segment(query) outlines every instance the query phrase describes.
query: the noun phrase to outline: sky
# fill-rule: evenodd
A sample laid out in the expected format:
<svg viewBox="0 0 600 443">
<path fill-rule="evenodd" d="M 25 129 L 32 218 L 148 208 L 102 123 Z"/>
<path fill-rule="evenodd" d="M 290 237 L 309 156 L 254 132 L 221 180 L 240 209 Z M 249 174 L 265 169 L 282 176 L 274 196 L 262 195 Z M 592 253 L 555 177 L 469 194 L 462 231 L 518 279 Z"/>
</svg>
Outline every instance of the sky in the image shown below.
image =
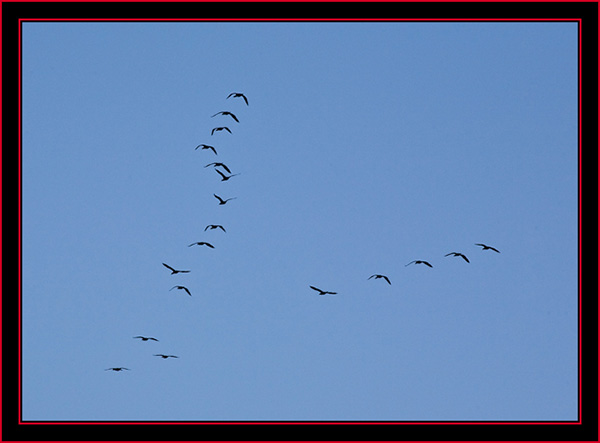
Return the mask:
<svg viewBox="0 0 600 443">
<path fill-rule="evenodd" d="M 562 22 L 118 22 L 26 22 L 22 29 L 22 412 L 23 420 L 98 421 L 305 421 L 453 421 L 576 420 L 578 363 L 577 223 L 578 169 L 577 100 L 577 23 Z M 223 182 L 211 162 L 222 162 L 239 175 Z M 161 263 L 190 273 L 172 275 Z M 237 198 L 222 206 L 213 195 Z M 392 284 L 369 277 L 376 273 L 388 276 Z M 196 148 L 200 143 L 214 146 L 218 153 Z M 489 244 L 501 252 L 484 250 L 475 243 Z M 320 296 L 311 286 L 338 294 Z M 138 335 L 158 338 L 158 342 L 133 339 Z M 188 244 L 209 241 L 215 249 Z M 445 254 L 462 252 L 470 262 Z M 228 95 L 242 92 L 250 103 Z M 192 296 L 171 287 L 187 286 Z M 227 230 L 204 230 L 212 223 Z M 231 129 L 210 134 L 214 127 Z"/>
</svg>

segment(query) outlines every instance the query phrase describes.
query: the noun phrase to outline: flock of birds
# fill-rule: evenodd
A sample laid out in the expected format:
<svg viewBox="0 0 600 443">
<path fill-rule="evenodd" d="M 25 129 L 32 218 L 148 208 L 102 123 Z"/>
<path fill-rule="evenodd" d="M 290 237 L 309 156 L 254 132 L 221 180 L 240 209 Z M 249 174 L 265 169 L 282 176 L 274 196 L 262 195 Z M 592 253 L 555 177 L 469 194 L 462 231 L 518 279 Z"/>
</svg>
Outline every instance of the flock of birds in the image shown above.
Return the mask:
<svg viewBox="0 0 600 443">
<path fill-rule="evenodd" d="M 212 166 L 221 178 L 221 181 L 227 181 L 240 173 L 232 174 L 228 166 L 221 162 L 213 162 L 206 165 L 205 169 Z M 229 117 L 239 124 L 239 118 L 233 113 L 229 111 L 220 111 L 210 117 L 213 118 L 219 116 Z M 166 263 L 161 264 L 170 271 L 172 275 L 182 274 L 192 272 L 189 270 L 184 270 L 176 269 Z M 241 98 L 248 107 L 249 104 L 247 97 L 243 93 L 233 92 L 226 97 L 228 98 Z M 213 249 L 215 248 L 211 243 L 204 241 L 197 241 L 188 245 L 188 247 L 199 246 Z M 219 229 L 226 233 L 226 229 L 222 225 L 210 224 L 205 227 L 204 232 Z M 217 132 L 224 131 L 233 134 L 228 126 L 216 126 L 211 131 L 211 136 Z M 216 194 L 213 194 L 218 201 L 218 205 L 224 205 L 231 200 L 235 199 L 238 197 L 223 198 Z M 213 146 L 205 144 L 200 144 L 195 149 L 209 150 L 218 155 L 216 148 Z M 144 342 L 151 341 L 159 342 L 158 338 L 138 335 L 132 338 L 138 339 Z M 180 290 L 192 296 L 191 292 L 186 286 L 180 285 L 174 285 L 169 291 L 175 290 Z M 111 367 L 104 370 L 118 372 L 132 370 L 126 367 Z M 163 359 L 175 358 L 179 358 L 178 356 L 169 354 L 152 354 Z"/>
<path fill-rule="evenodd" d="M 221 178 L 221 181 L 227 181 L 240 173 L 233 174 L 227 165 L 221 162 L 212 162 L 203 167 L 207 168 L 212 166 Z M 219 116 L 229 117 L 239 124 L 238 116 L 229 111 L 220 111 L 210 117 L 213 118 Z M 309 284 L 309 288 L 315 291 L 321 296 L 329 295 L 334 296 L 339 293 L 332 291 L 324 290 Z M 373 274 L 367 280 L 375 280 L 382 279 L 389 285 L 393 284 L 388 276 L 381 274 Z M 165 263 L 161 264 L 170 271 L 172 275 L 187 273 L 192 272 L 189 270 L 184 270 L 176 269 Z M 226 98 L 241 98 L 248 107 L 249 104 L 247 97 L 242 93 L 236 92 L 232 92 Z M 405 267 L 413 264 L 417 265 L 422 264 L 430 268 L 434 268 L 432 264 L 425 260 L 418 259 L 407 263 Z M 199 246 L 215 249 L 211 243 L 204 241 L 197 241 L 188 245 L 188 247 Z M 216 194 L 212 194 L 218 201 L 218 205 L 224 205 L 238 197 L 223 198 Z M 466 255 L 461 252 L 450 252 L 443 257 L 453 256 L 462 258 L 467 263 L 471 263 Z M 216 148 L 214 146 L 205 144 L 199 144 L 195 149 L 209 150 L 218 155 Z M 221 131 L 225 131 L 232 134 L 232 132 L 228 126 L 216 126 L 211 131 L 211 135 Z M 228 232 L 222 225 L 212 224 L 208 224 L 203 231 L 220 229 L 224 232 Z M 481 247 L 483 251 L 490 250 L 500 254 L 500 251 L 494 247 L 481 243 L 474 244 Z M 180 290 L 192 296 L 191 292 L 186 286 L 180 285 L 175 285 L 169 291 L 175 290 Z M 160 341 L 154 337 L 136 336 L 132 338 L 144 341 Z M 178 356 L 167 354 L 152 354 L 163 359 L 174 358 L 179 358 Z M 112 367 L 105 370 L 119 372 L 131 369 L 124 367 Z"/>
</svg>

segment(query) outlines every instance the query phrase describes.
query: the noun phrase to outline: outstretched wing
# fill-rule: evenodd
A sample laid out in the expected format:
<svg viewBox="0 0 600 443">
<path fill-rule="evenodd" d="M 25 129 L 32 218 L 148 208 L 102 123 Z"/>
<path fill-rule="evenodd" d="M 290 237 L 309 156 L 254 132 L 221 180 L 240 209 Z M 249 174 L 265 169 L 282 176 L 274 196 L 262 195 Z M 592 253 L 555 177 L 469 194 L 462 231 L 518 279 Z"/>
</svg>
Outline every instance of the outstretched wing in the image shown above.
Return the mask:
<svg viewBox="0 0 600 443">
<path fill-rule="evenodd" d="M 217 198 L 220 202 L 224 203 L 224 200 L 222 198 L 215 194 L 213 194 L 215 198 Z"/>
<path fill-rule="evenodd" d="M 164 266 L 170 270 L 174 272 L 176 271 L 176 270 L 165 263 L 162 263 L 163 265 Z"/>
<path fill-rule="evenodd" d="M 416 263 L 416 260 L 414 260 L 409 263 L 404 266 L 407 266 L 411 264 Z"/>
<path fill-rule="evenodd" d="M 222 173 L 222 172 L 215 168 L 215 171 L 220 175 L 221 175 L 222 178 L 225 179 L 228 177 Z"/>
<path fill-rule="evenodd" d="M 471 263 L 470 262 L 467 257 L 463 254 L 460 254 L 460 255 L 467 263 Z"/>
<path fill-rule="evenodd" d="M 391 283 L 388 277 L 386 276 L 382 276 L 387 282 L 387 283 L 391 285 Z"/>
<path fill-rule="evenodd" d="M 324 292 L 318 288 L 317 288 L 313 286 L 309 286 L 310 288 L 321 293 Z"/>
<path fill-rule="evenodd" d="M 433 267 L 431 264 L 426 261 L 423 261 L 421 262 L 431 268 Z"/>
<path fill-rule="evenodd" d="M 217 228 L 221 228 L 220 229 L 224 231 L 222 232 L 226 232 L 225 228 L 223 226 L 219 225 L 217 225 Z"/>
<path fill-rule="evenodd" d="M 247 105 L 249 105 L 247 97 L 243 94 L 240 94 L 240 95 L 244 100 Z"/>
<path fill-rule="evenodd" d="M 189 290 L 188 289 L 188 288 L 182 286 L 181 289 L 182 289 L 186 292 L 187 292 L 190 297 L 191 295 L 191 294 Z"/>
<path fill-rule="evenodd" d="M 225 127 L 221 128 L 229 132 L 230 133 L 232 133 L 232 131 L 227 127 Z"/>
</svg>

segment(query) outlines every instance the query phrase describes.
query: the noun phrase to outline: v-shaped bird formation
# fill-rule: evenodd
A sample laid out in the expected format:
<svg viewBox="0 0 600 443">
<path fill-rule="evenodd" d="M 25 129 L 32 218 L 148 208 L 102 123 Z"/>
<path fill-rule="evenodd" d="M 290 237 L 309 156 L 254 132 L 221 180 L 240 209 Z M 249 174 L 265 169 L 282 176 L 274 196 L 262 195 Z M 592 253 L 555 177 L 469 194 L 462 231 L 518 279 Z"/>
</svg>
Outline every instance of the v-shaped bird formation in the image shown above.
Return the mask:
<svg viewBox="0 0 600 443">
<path fill-rule="evenodd" d="M 242 173 L 233 173 L 225 163 L 219 161 L 206 164 L 204 168 L 212 167 L 220 177 L 220 182 L 225 182 Z M 216 112 L 210 118 L 224 119 L 235 124 L 240 124 L 239 116 L 228 110 Z M 403 266 L 416 265 L 423 265 L 425 274 L 436 270 L 427 270 L 427 268 L 434 269 L 430 261 L 419 258 L 411 261 Z M 335 296 L 339 293 L 330 289 L 324 290 L 309 283 L 308 287 L 313 290 L 313 294 L 321 296 Z M 187 274 L 192 270 L 175 268 L 165 262 L 161 263 L 172 275 Z M 365 280 L 382 280 L 389 286 L 393 285 L 388 275 L 374 273 Z M 238 197 L 222 196 L 213 192 L 214 199 L 216 198 L 219 206 L 223 206 Z M 447 252 L 443 257 L 451 257 L 459 258 L 467 264 L 472 263 L 463 252 Z M 192 291 L 186 286 L 177 283 L 168 290 L 175 290 L 192 297 Z M 241 92 L 232 92 L 225 99 L 240 99 L 249 107 L 248 98 Z M 207 241 L 202 240 L 189 243 L 188 247 L 198 246 L 215 249 L 214 245 Z M 210 133 L 212 137 L 218 132 L 234 133 L 228 126 L 215 126 Z M 501 253 L 497 248 L 483 243 L 475 243 L 474 245 L 480 247 L 482 251 L 492 251 L 496 253 Z M 203 232 L 220 229 L 223 233 L 227 232 L 224 226 L 217 224 L 207 224 Z M 132 337 L 142 342 L 159 342 L 158 338 L 142 335 Z M 201 148 L 201 150 L 212 151 L 214 155 L 218 155 L 217 150 L 214 146 L 205 144 L 198 144 L 195 149 Z M 179 359 L 177 355 L 156 353 L 152 355 L 164 360 L 171 359 Z M 121 372 L 132 370 L 126 367 L 119 366 L 105 369 L 105 371 Z M 220 185 L 226 188 L 230 185 Z M 374 289 L 378 286 L 374 284 Z"/>
</svg>

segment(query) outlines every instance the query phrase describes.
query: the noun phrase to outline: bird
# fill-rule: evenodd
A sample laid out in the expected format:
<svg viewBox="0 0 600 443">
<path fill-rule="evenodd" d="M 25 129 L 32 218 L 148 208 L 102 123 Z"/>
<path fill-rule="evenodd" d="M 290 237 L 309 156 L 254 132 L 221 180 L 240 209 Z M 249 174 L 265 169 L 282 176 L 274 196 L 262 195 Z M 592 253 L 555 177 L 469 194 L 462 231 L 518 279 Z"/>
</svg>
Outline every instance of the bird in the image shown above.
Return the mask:
<svg viewBox="0 0 600 443">
<path fill-rule="evenodd" d="M 189 290 L 186 287 L 177 285 L 175 286 L 173 286 L 169 291 L 176 288 L 180 290 L 183 290 L 188 293 L 189 296 L 191 296 L 191 294 Z"/>
<path fill-rule="evenodd" d="M 215 154 L 216 155 L 218 155 L 216 149 L 212 146 L 204 144 L 200 144 L 194 149 L 196 150 L 199 148 L 197 147 L 202 147 L 203 150 L 207 149 L 211 149 Z"/>
<path fill-rule="evenodd" d="M 213 230 L 219 228 L 225 232 L 226 232 L 225 228 L 221 225 L 208 225 L 204 230 L 205 232 L 208 228 L 209 229 Z"/>
<path fill-rule="evenodd" d="M 211 134 L 212 135 L 216 132 L 224 130 L 229 131 L 227 132 L 232 133 L 230 129 L 227 127 L 216 127 L 212 129 Z"/>
<path fill-rule="evenodd" d="M 247 105 L 249 105 L 247 97 L 242 93 L 233 92 L 228 95 L 227 99 L 231 97 L 236 98 L 240 97 L 243 98 L 243 99 Z"/>
<path fill-rule="evenodd" d="M 171 270 L 171 275 L 173 275 L 179 273 L 188 273 L 191 271 L 187 270 L 177 270 L 173 268 L 165 263 L 162 263 L 163 265 L 164 266 L 170 270 Z"/>
<path fill-rule="evenodd" d="M 445 255 L 445 257 L 446 257 L 450 255 L 454 255 L 452 256 L 457 257 L 459 256 L 463 258 L 467 263 L 471 263 L 470 262 L 466 256 L 464 254 L 456 252 L 452 252 Z"/>
<path fill-rule="evenodd" d="M 125 370 L 130 370 L 130 369 L 123 367 L 115 367 L 111 368 L 105 369 L 105 371 L 111 370 L 117 372 Z"/>
<path fill-rule="evenodd" d="M 179 358 L 178 356 L 172 355 L 158 354 L 154 354 L 154 356 L 158 356 L 164 359 L 171 358 Z"/>
<path fill-rule="evenodd" d="M 137 336 L 136 336 L 132 338 L 138 338 L 142 340 L 143 341 L 147 341 L 149 340 L 156 341 L 158 342 L 159 340 L 153 337 Z"/>
<path fill-rule="evenodd" d="M 223 163 L 219 162 L 208 163 L 204 168 L 211 166 L 220 167 L 221 167 L 227 171 L 229 173 L 231 173 L 230 169 Z"/>
<path fill-rule="evenodd" d="M 217 169 L 214 170 L 222 177 L 221 181 L 226 181 L 235 176 L 240 175 L 240 173 L 234 174 L 228 176 L 224 174 L 220 171 Z"/>
<path fill-rule="evenodd" d="M 223 115 L 228 115 L 232 117 L 235 121 L 239 123 L 239 121 L 237 117 L 232 113 L 228 111 L 221 111 L 211 116 L 212 117 L 214 117 L 220 114 Z"/>
<path fill-rule="evenodd" d="M 229 201 L 237 198 L 238 197 L 229 198 L 225 200 L 222 199 L 222 198 L 215 194 L 213 194 L 215 198 L 217 198 L 219 201 L 219 205 L 224 205 Z"/>
<path fill-rule="evenodd" d="M 200 242 L 195 242 L 187 246 L 190 247 L 196 245 L 203 246 L 203 245 L 214 249 L 214 246 L 211 244 L 207 242 L 203 242 L 199 241 Z"/>
<path fill-rule="evenodd" d="M 498 253 L 500 253 L 500 251 L 495 248 L 494 247 L 483 244 L 474 244 L 482 247 L 482 250 L 486 250 L 490 249 Z"/>
<path fill-rule="evenodd" d="M 406 266 L 407 266 L 413 263 L 418 264 L 424 264 L 431 268 L 434 267 L 431 264 L 426 261 L 422 260 L 415 260 L 405 265 Z"/>
<path fill-rule="evenodd" d="M 391 283 L 388 277 L 384 275 L 376 274 L 373 275 L 368 278 L 369 281 L 372 278 L 378 279 L 382 278 L 387 281 L 387 283 L 391 285 Z"/>
<path fill-rule="evenodd" d="M 308 286 L 312 289 L 319 292 L 319 295 L 325 295 L 329 294 L 331 295 L 335 295 L 338 293 L 336 292 L 324 291 L 320 289 L 313 286 Z"/>
</svg>

